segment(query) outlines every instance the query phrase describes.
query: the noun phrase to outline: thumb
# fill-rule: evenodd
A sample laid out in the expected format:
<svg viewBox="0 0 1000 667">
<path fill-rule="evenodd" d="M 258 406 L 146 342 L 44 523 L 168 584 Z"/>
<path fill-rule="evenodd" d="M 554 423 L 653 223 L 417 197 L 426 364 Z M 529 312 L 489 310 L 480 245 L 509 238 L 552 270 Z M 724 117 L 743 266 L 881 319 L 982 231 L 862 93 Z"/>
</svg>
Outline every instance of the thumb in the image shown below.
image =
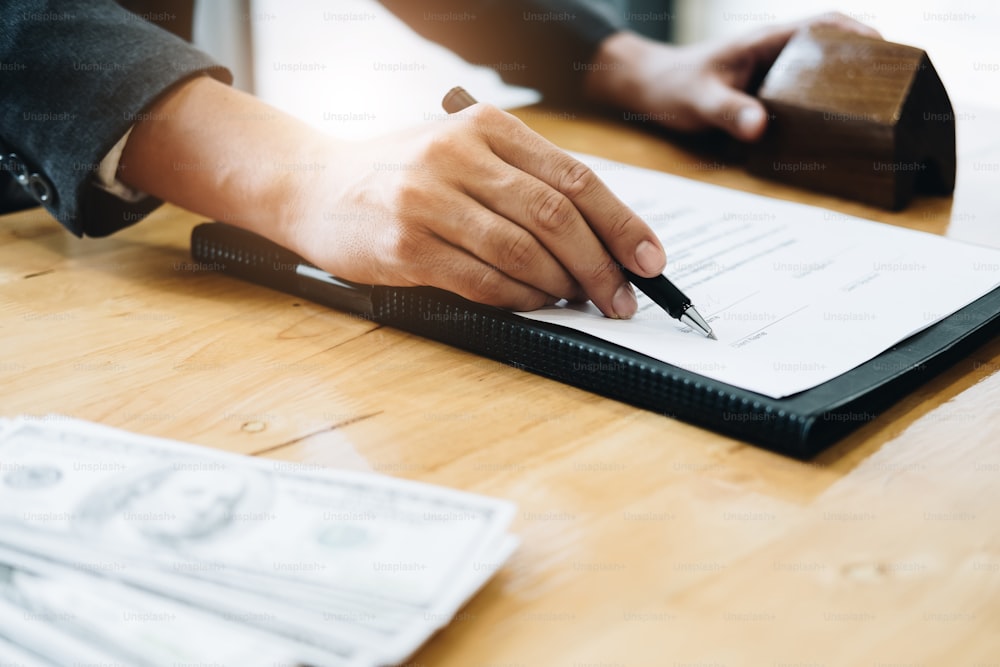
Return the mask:
<svg viewBox="0 0 1000 667">
<path fill-rule="evenodd" d="M 738 139 L 745 141 L 754 141 L 762 137 L 767 121 L 766 110 L 759 100 L 739 90 L 730 87 L 717 79 L 711 83 L 706 90 L 698 107 L 705 123 L 722 129 Z"/>
</svg>

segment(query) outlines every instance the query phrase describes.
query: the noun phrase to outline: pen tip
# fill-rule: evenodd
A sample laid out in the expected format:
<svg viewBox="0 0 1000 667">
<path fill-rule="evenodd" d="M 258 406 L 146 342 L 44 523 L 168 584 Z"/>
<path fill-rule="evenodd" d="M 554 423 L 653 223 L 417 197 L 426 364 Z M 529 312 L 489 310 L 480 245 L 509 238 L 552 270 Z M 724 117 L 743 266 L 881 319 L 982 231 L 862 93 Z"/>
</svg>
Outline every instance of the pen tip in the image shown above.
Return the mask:
<svg viewBox="0 0 1000 667">
<path fill-rule="evenodd" d="M 680 317 L 680 321 L 709 338 L 714 340 L 718 340 L 711 327 L 703 317 L 698 312 L 693 306 L 689 306 Z"/>
</svg>

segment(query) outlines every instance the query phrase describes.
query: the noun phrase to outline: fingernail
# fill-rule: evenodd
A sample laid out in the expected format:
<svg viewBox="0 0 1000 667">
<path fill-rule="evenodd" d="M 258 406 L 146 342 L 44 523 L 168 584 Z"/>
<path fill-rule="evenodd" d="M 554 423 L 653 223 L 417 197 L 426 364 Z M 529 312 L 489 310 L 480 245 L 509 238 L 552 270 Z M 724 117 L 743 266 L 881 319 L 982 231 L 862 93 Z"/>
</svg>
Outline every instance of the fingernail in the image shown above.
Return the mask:
<svg viewBox="0 0 1000 667">
<path fill-rule="evenodd" d="M 748 106 L 741 109 L 737 116 L 737 126 L 740 133 L 745 136 L 752 136 L 756 135 L 765 119 L 765 114 L 761 108 L 754 106 Z"/>
<path fill-rule="evenodd" d="M 666 259 L 664 251 L 648 240 L 644 240 L 639 243 L 635 252 L 635 257 L 636 261 L 645 274 L 661 273 L 665 269 Z"/>
<path fill-rule="evenodd" d="M 632 286 L 628 283 L 623 283 L 615 293 L 612 304 L 614 311 L 616 317 L 620 319 L 629 319 L 635 312 L 637 308 L 637 301 Z"/>
</svg>

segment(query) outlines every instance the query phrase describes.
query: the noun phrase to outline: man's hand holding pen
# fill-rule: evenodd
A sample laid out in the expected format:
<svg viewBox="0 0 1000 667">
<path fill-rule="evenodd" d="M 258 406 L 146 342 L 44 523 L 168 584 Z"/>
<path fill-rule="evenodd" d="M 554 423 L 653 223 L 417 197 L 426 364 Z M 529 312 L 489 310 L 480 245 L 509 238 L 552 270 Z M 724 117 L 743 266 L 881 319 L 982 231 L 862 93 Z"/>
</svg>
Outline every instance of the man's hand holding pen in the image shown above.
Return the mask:
<svg viewBox="0 0 1000 667">
<path fill-rule="evenodd" d="M 627 281 L 637 286 L 658 305 L 674 318 L 678 319 L 697 331 L 717 341 L 714 331 L 694 307 L 689 298 L 685 295 L 661 273 L 649 277 L 636 273 L 623 264 L 619 266 Z M 441 105 L 450 113 L 458 113 L 478 103 L 467 91 L 460 87 L 455 87 L 446 94 Z"/>
<path fill-rule="evenodd" d="M 403 286 L 434 285 L 478 302 L 518 310 L 532 310 L 559 299 L 590 300 L 608 317 L 629 318 L 636 311 L 636 298 L 619 265 L 647 278 L 660 274 L 666 263 L 665 253 L 654 232 L 608 189 L 593 171 L 537 134 L 512 115 L 480 103 L 438 123 L 387 138 L 363 149 L 342 151 L 341 159 L 327 170 L 328 188 L 313 209 L 302 211 L 288 247 L 333 274 L 356 282 Z"/>
</svg>

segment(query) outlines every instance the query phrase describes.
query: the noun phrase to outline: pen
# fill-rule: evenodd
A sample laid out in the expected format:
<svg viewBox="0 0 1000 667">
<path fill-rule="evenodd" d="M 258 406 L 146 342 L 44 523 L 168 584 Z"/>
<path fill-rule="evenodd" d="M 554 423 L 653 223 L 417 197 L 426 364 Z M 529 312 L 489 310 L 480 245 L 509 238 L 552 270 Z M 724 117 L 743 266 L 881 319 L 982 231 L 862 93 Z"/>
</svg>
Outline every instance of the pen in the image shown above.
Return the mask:
<svg viewBox="0 0 1000 667">
<path fill-rule="evenodd" d="M 662 274 L 652 278 L 641 277 L 625 268 L 621 267 L 627 279 L 670 315 L 696 331 L 706 335 L 709 339 L 717 340 L 712 328 L 696 309 L 689 298 L 667 278 Z M 478 102 L 463 87 L 454 87 L 443 97 L 442 106 L 447 113 L 456 113 Z"/>
</svg>

